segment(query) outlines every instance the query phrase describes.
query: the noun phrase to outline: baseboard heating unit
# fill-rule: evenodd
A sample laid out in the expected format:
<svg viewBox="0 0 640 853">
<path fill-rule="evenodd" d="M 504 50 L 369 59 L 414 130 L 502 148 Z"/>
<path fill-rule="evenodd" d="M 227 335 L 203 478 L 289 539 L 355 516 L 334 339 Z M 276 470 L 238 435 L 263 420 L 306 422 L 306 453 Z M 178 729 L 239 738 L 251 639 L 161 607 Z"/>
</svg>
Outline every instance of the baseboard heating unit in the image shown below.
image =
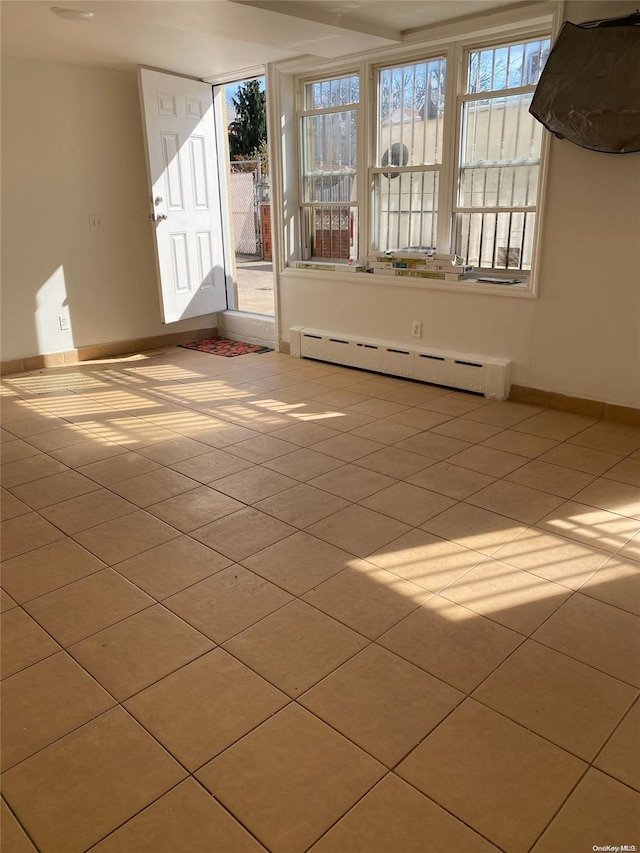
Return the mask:
<svg viewBox="0 0 640 853">
<path fill-rule="evenodd" d="M 357 337 L 299 326 L 290 328 L 290 350 L 293 357 L 306 358 L 398 376 L 433 384 L 482 394 L 487 398 L 497 400 L 507 399 L 509 392 L 509 360 L 472 354 L 464 354 L 403 345 L 381 340 Z"/>
</svg>

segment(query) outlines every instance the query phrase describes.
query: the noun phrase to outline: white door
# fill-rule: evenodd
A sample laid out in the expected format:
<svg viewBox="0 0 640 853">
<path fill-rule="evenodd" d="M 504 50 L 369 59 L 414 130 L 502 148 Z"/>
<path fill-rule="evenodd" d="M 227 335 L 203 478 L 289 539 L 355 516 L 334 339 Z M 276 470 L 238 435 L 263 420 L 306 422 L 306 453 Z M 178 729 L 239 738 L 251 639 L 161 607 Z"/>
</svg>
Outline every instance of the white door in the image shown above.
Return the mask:
<svg viewBox="0 0 640 853">
<path fill-rule="evenodd" d="M 154 229 L 161 305 L 164 323 L 168 323 L 225 310 L 227 306 L 224 233 L 220 186 L 224 176 L 225 161 L 217 156 L 212 88 L 209 84 L 141 68 L 138 73 L 146 143 L 151 206 L 150 227 Z"/>
</svg>

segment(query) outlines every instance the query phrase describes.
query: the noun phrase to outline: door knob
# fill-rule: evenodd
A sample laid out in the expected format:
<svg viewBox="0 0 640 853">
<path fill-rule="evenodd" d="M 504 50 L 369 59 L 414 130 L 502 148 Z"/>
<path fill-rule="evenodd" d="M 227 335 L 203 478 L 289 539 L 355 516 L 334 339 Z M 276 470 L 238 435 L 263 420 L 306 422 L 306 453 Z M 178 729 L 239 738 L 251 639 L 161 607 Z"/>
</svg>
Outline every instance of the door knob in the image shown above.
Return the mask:
<svg viewBox="0 0 640 853">
<path fill-rule="evenodd" d="M 150 213 L 148 217 L 150 221 L 155 222 L 157 222 L 167 220 L 168 216 L 165 214 L 160 214 Z"/>
</svg>

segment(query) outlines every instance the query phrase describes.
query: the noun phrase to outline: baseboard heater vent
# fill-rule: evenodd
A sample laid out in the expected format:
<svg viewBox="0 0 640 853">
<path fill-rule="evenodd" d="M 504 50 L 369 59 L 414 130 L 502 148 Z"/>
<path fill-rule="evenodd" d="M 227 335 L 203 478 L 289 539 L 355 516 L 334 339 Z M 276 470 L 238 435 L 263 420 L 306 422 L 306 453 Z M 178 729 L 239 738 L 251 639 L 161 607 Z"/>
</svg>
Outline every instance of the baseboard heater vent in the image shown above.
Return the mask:
<svg viewBox="0 0 640 853">
<path fill-rule="evenodd" d="M 432 384 L 474 392 L 495 400 L 507 399 L 509 391 L 509 360 L 492 357 L 488 358 L 475 354 L 435 351 L 422 347 L 409 348 L 392 342 L 348 336 L 338 336 L 334 333 L 297 326 L 290 329 L 290 348 L 292 356 L 329 362 L 417 380 Z"/>
</svg>

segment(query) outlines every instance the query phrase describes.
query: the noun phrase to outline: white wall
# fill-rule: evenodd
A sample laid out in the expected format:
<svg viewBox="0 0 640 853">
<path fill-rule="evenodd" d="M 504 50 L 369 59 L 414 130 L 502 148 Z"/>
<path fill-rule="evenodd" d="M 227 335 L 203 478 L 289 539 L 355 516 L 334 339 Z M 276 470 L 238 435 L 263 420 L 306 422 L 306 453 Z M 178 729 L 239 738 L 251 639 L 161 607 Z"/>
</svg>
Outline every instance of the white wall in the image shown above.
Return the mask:
<svg viewBox="0 0 640 853">
<path fill-rule="evenodd" d="M 2 62 L 2 360 L 215 325 L 212 316 L 165 326 L 161 323 L 153 251 L 151 224 L 146 220 L 149 208 L 136 75 L 131 73 L 5 57 Z M 103 215 L 103 230 L 89 231 L 89 215 Z M 71 330 L 60 330 L 58 314 L 67 314 Z"/>
<path fill-rule="evenodd" d="M 552 142 L 541 252 L 539 295 L 535 300 L 411 289 L 365 281 L 334 281 L 288 271 L 280 277 L 280 330 L 285 341 L 291 326 L 300 325 L 384 339 L 409 344 L 412 319 L 423 321 L 423 342 L 430 347 L 511 358 L 514 363 L 512 380 L 515 384 L 627 406 L 640 407 L 640 256 L 638 248 L 640 229 L 640 154 L 610 155 L 591 152 L 554 138 Z M 633 12 L 635 2 L 576 2 L 567 4 L 566 17 L 577 22 Z"/>
</svg>

